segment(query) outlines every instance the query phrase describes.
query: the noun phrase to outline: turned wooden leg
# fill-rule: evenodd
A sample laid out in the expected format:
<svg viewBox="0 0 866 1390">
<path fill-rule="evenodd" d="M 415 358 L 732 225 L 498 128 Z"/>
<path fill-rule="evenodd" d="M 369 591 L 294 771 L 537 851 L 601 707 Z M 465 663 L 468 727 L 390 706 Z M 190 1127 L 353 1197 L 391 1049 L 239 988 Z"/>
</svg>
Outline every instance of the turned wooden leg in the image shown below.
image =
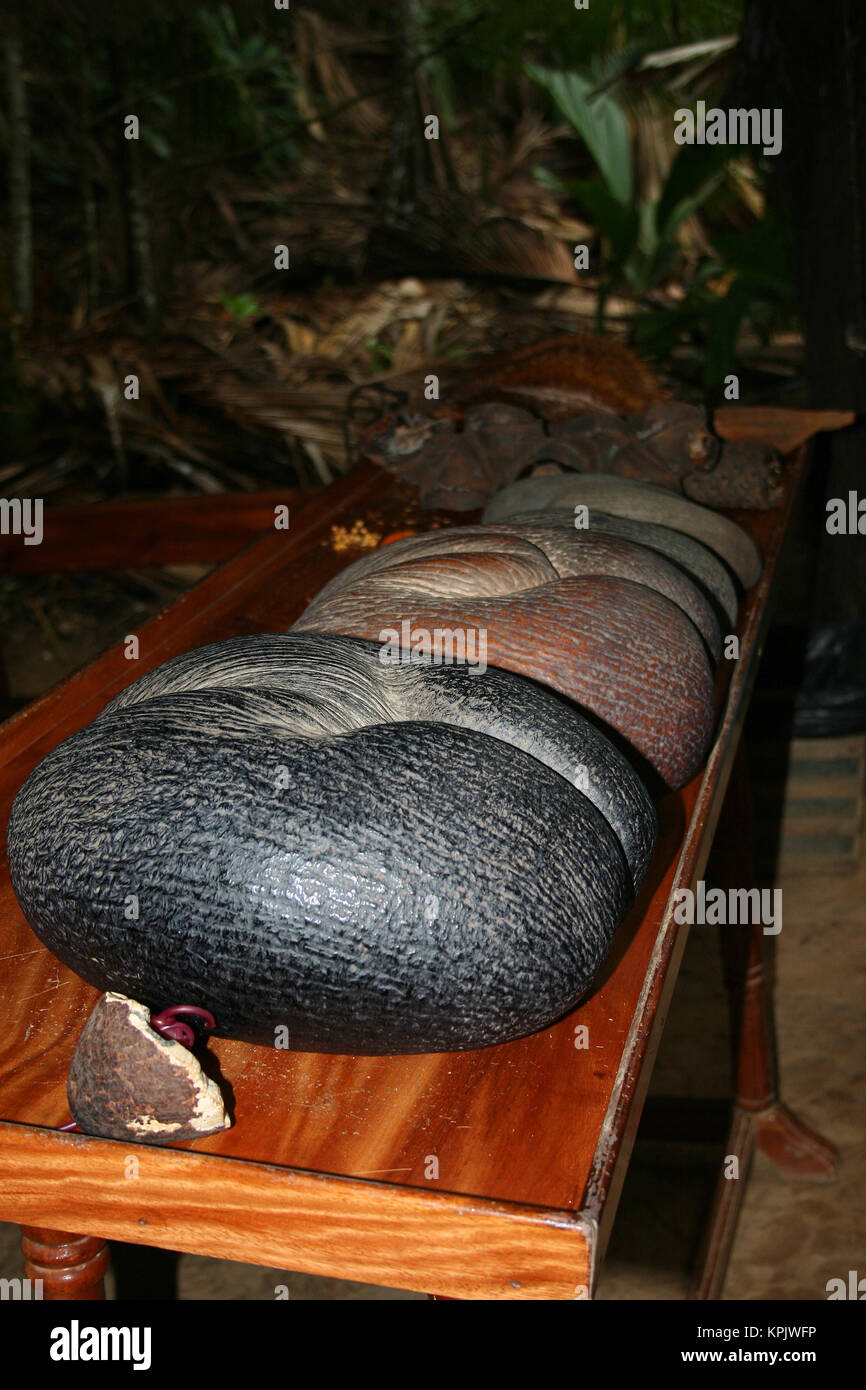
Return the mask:
<svg viewBox="0 0 866 1390">
<path fill-rule="evenodd" d="M 768 940 L 760 923 L 720 928 L 720 942 L 730 1006 L 736 1105 L 750 1116 L 757 1130 L 757 1147 L 788 1175 L 820 1181 L 834 1178 L 840 1161 L 836 1149 L 802 1122 L 779 1100 L 775 1026 L 766 957 Z M 753 828 L 747 766 L 741 744 L 735 763 L 713 854 L 713 878 L 722 888 L 757 886 L 753 854 Z"/>
<path fill-rule="evenodd" d="M 839 1155 L 834 1147 L 795 1116 L 779 1098 L 772 1000 L 768 986 L 764 936 L 760 924 L 747 928 L 722 928 L 722 948 L 730 997 L 733 1032 L 736 1105 L 749 1116 L 756 1131 L 757 1147 L 789 1177 L 818 1181 L 832 1180 L 838 1172 Z"/>
<path fill-rule="evenodd" d="M 719 928 L 721 954 L 729 999 L 735 1097 L 734 1113 L 725 1152 L 726 1171 L 719 1178 L 699 1262 L 694 1297 L 712 1299 L 720 1296 L 754 1149 L 766 1154 L 787 1176 L 816 1181 L 830 1181 L 836 1174 L 840 1157 L 834 1147 L 802 1122 L 779 1100 L 775 1026 L 766 957 L 767 946 L 762 924 L 726 925 Z M 736 756 L 713 847 L 710 871 L 714 887 L 746 889 L 757 886 L 753 854 L 753 826 L 747 767 L 742 743 Z"/>
<path fill-rule="evenodd" d="M 78 1235 L 37 1227 L 21 1226 L 21 1244 L 25 1259 L 25 1276 L 32 1280 L 42 1280 L 42 1295 L 45 1300 L 95 1301 L 105 1299 L 104 1276 L 109 1262 L 109 1247 L 102 1238 Z"/>
</svg>

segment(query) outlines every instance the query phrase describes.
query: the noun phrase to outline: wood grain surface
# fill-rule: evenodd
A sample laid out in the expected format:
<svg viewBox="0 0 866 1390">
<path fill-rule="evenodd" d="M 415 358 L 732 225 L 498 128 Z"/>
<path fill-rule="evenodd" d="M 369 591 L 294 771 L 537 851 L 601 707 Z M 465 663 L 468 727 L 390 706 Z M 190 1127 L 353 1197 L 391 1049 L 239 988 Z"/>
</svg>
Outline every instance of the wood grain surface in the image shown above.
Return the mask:
<svg viewBox="0 0 866 1390">
<path fill-rule="evenodd" d="M 705 773 L 661 803 L 662 832 L 656 858 L 635 908 L 618 933 L 596 989 L 573 1014 L 533 1037 L 478 1052 L 396 1057 L 299 1055 L 232 1042 L 215 1042 L 213 1056 L 231 1088 L 234 1128 L 185 1148 L 145 1148 L 50 1132 L 68 1118 L 64 1084 L 72 1052 L 96 995 L 37 943 L 12 895 L 5 863 L 0 868 L 0 1115 L 9 1123 L 0 1126 L 0 1218 L 463 1297 L 575 1297 L 574 1288 L 592 1284 L 616 1205 L 687 929 L 672 922 L 671 889 L 695 882 L 705 863 L 762 644 L 775 565 L 804 461 L 800 457 L 785 468 L 786 505 L 777 512 L 734 516 L 752 532 L 765 558 L 764 572 L 740 613 L 740 662 L 722 662 L 716 685 L 725 710 Z M 271 533 L 140 630 L 140 661 L 128 662 L 118 646 L 9 722 L 3 730 L 0 799 L 6 817 L 18 785 L 51 747 L 85 723 L 124 685 L 177 652 L 238 633 L 287 629 L 326 580 L 360 553 L 334 544 L 358 520 L 379 533 L 450 521 L 449 517 L 420 517 L 414 495 L 371 467 L 361 467 L 304 509 L 289 533 Z M 139 1177 L 127 1177 L 126 1159 L 140 1160 Z"/>
<path fill-rule="evenodd" d="M 75 1228 L 97 1224 L 103 1237 L 245 1261 L 397 1287 L 428 1289 L 462 1299 L 574 1299 L 588 1296 L 591 1224 L 579 1214 L 542 1210 L 396 1185 L 392 1182 L 362 1181 L 292 1171 L 265 1164 L 238 1164 L 200 1154 L 138 1147 L 134 1171 L 125 1164 L 126 1145 L 76 1136 L 30 1135 L 26 1129 L 0 1123 L 3 1187 L 1 1214 L 23 1222 L 40 1215 Z"/>
<path fill-rule="evenodd" d="M 26 545 L 18 535 L 0 535 L 0 572 L 20 574 L 72 571 L 114 570 L 178 564 L 218 564 L 231 557 L 273 525 L 276 507 L 288 507 L 292 515 L 316 494 L 316 489 L 285 488 L 279 491 L 224 495 L 120 500 L 80 506 L 56 506 L 48 498 L 43 511 L 43 538 L 39 545 Z"/>
<path fill-rule="evenodd" d="M 784 454 L 797 450 L 816 433 L 844 428 L 854 423 L 856 417 L 853 411 L 792 409 L 781 407 L 767 407 L 728 405 L 716 408 L 714 415 L 714 427 L 721 438 L 732 441 L 768 443 Z"/>
</svg>

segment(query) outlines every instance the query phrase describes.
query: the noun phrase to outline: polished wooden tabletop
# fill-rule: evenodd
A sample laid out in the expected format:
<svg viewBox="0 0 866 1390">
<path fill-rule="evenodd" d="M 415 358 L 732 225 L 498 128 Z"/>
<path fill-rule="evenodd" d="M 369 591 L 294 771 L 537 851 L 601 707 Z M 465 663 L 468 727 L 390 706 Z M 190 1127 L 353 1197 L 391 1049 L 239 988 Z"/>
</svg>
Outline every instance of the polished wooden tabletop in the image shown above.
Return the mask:
<svg viewBox="0 0 866 1390">
<path fill-rule="evenodd" d="M 718 735 L 703 774 L 661 803 L 662 836 L 641 898 L 621 928 L 591 996 L 557 1025 L 517 1042 L 469 1053 L 382 1057 L 300 1054 L 216 1039 L 210 1046 L 233 1096 L 233 1128 L 190 1146 L 146 1147 L 54 1132 L 69 1117 L 64 1084 L 72 1052 L 97 994 L 40 946 L 17 906 L 3 857 L 0 884 L 0 1219 L 461 1297 L 580 1298 L 591 1292 L 609 1232 L 688 929 L 672 920 L 672 890 L 693 884 L 703 873 L 763 642 L 778 560 L 803 467 L 803 451 L 785 462 L 785 502 L 772 513 L 730 513 L 748 527 L 765 557 L 764 573 L 740 609 L 740 659 L 720 663 Z M 121 643 L 0 728 L 0 798 L 4 827 L 13 797 L 30 770 L 58 742 L 90 721 L 119 689 L 178 652 L 231 635 L 288 628 L 325 581 L 364 551 L 351 541 L 356 522 L 370 538 L 406 528 L 465 522 L 469 517 L 419 512 L 414 491 L 365 464 L 294 513 L 288 530 L 272 530 L 139 630 L 140 660 L 128 661 Z"/>
</svg>

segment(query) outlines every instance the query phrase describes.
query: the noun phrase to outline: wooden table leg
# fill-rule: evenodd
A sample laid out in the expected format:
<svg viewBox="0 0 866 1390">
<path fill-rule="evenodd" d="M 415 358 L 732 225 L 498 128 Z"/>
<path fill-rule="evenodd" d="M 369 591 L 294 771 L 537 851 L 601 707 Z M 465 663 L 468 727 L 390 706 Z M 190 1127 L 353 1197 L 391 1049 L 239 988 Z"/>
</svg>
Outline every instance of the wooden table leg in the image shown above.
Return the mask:
<svg viewBox="0 0 866 1390">
<path fill-rule="evenodd" d="M 21 1226 L 21 1244 L 25 1259 L 25 1273 L 30 1280 L 42 1280 L 42 1295 L 45 1300 L 93 1301 L 105 1299 L 104 1276 L 109 1262 L 109 1247 L 102 1238 L 77 1235 L 39 1227 Z"/>
<path fill-rule="evenodd" d="M 779 1098 L 773 1008 L 768 985 L 765 958 L 765 939 L 760 924 L 747 928 L 722 928 L 722 947 L 730 999 L 733 1030 L 736 1103 L 748 1115 L 756 1130 L 757 1146 L 789 1177 L 818 1181 L 832 1180 L 837 1175 L 839 1156 L 835 1148 L 793 1114 Z"/>
<path fill-rule="evenodd" d="M 779 1098 L 774 1015 L 766 962 L 766 940 L 761 923 L 720 926 L 720 944 L 730 1009 L 735 1093 L 735 1105 L 725 1153 L 727 1171 L 720 1174 L 701 1251 L 693 1297 L 711 1299 L 720 1296 L 753 1153 L 757 1147 L 789 1177 L 817 1181 L 833 1180 L 840 1160 L 836 1148 L 797 1118 Z M 713 885 L 726 889 L 757 887 L 753 854 L 753 828 L 747 766 L 742 743 L 737 753 L 714 844 L 710 868 Z M 737 1158 L 737 1169 L 728 1161 Z"/>
</svg>

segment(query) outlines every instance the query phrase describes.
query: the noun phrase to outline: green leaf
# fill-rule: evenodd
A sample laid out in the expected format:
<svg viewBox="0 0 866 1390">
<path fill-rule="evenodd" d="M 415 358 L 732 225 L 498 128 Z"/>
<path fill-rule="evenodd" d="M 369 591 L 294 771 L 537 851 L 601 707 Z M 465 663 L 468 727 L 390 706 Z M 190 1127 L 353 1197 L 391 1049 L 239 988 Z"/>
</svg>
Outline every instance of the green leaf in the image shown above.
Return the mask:
<svg viewBox="0 0 866 1390">
<path fill-rule="evenodd" d="M 223 292 L 219 297 L 220 302 L 238 323 L 242 323 L 251 318 L 256 316 L 261 312 L 259 303 L 251 294 L 242 294 L 233 296 Z"/>
<path fill-rule="evenodd" d="M 639 230 L 638 235 L 638 240 L 641 251 L 646 255 L 651 257 L 656 253 L 660 242 L 657 219 L 657 212 L 658 204 L 654 200 L 646 199 L 638 202 L 637 213 Z"/>
<path fill-rule="evenodd" d="M 563 114 L 581 136 L 591 153 L 611 195 L 622 204 L 630 203 L 633 185 L 630 129 L 626 116 L 614 98 L 606 92 L 592 97 L 596 85 L 587 78 L 577 73 L 560 72 L 531 65 L 527 69 L 528 74 L 547 90 Z"/>
<path fill-rule="evenodd" d="M 661 229 L 669 224 L 679 208 L 696 199 L 703 201 L 723 180 L 732 153 L 728 146 L 683 146 L 673 160 L 659 203 L 658 224 Z M 683 213 L 672 226 L 676 226 L 688 214 Z"/>
<path fill-rule="evenodd" d="M 776 214 L 770 209 L 762 219 L 747 230 L 736 233 L 720 233 L 714 236 L 714 244 L 726 269 L 734 272 L 738 278 L 754 287 L 759 286 L 785 300 L 795 300 L 795 284 L 789 261 L 787 244 L 782 226 Z"/>
<path fill-rule="evenodd" d="M 567 192 L 569 186 L 557 175 L 543 166 L 536 165 L 531 167 L 531 172 L 536 182 L 541 186 L 554 191 L 561 192 Z"/>
<path fill-rule="evenodd" d="M 605 184 L 589 180 L 580 180 L 567 183 L 567 191 L 585 211 L 603 236 L 609 242 L 612 260 L 618 264 L 623 263 L 636 244 L 639 230 L 638 212 L 632 206 L 623 204 L 609 190 Z"/>
<path fill-rule="evenodd" d="M 149 127 L 142 127 L 141 134 L 142 142 L 146 145 L 158 156 L 163 159 L 169 158 L 171 154 L 171 148 L 163 136 Z"/>
<path fill-rule="evenodd" d="M 393 345 L 373 339 L 366 339 L 365 344 L 373 359 L 374 364 L 377 369 L 387 369 L 391 365 L 394 355 L 395 349 Z"/>
</svg>

